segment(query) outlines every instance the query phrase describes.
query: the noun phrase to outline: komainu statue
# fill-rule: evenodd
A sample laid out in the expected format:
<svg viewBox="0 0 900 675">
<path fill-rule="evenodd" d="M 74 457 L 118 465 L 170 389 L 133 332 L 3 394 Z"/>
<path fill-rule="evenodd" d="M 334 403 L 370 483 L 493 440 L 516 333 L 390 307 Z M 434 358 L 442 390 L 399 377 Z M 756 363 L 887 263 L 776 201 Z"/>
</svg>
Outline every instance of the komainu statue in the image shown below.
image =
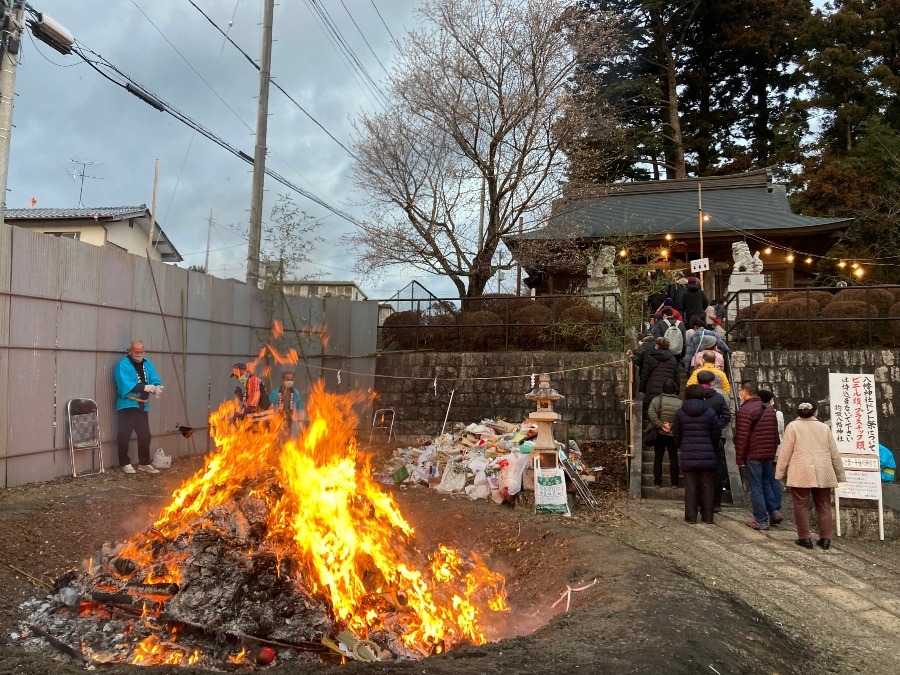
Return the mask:
<svg viewBox="0 0 900 675">
<path fill-rule="evenodd" d="M 614 274 L 614 265 L 616 249 L 612 246 L 604 246 L 597 249 L 597 257 L 591 256 L 587 266 L 587 273 L 590 278 L 599 278 Z"/>
<path fill-rule="evenodd" d="M 759 251 L 752 255 L 746 242 L 740 241 L 732 244 L 732 248 L 734 263 L 733 274 L 750 273 L 760 274 L 763 269 L 763 264 L 760 258 Z"/>
</svg>

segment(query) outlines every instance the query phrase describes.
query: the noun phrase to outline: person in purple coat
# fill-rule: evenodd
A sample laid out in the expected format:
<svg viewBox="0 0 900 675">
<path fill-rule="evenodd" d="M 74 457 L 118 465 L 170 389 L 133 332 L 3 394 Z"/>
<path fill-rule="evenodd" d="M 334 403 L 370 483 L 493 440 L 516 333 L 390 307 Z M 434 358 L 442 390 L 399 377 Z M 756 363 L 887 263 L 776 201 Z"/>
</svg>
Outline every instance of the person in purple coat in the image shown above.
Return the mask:
<svg viewBox="0 0 900 675">
<path fill-rule="evenodd" d="M 685 492 L 685 522 L 697 523 L 698 503 L 702 520 L 706 523 L 714 523 L 714 498 L 717 461 L 721 432 L 721 425 L 717 414 L 704 399 L 703 390 L 699 385 L 691 385 L 685 389 L 685 400 L 675 415 L 672 425 L 672 433 L 679 450 L 679 457 Z"/>
</svg>

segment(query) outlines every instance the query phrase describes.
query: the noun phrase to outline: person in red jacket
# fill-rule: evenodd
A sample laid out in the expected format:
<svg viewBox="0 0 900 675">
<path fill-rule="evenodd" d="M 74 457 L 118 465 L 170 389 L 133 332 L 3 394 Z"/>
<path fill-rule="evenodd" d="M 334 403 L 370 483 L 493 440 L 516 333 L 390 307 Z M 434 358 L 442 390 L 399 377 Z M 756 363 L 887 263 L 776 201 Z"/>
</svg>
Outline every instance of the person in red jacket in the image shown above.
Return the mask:
<svg viewBox="0 0 900 675">
<path fill-rule="evenodd" d="M 734 439 L 737 465 L 746 477 L 749 487 L 753 519 L 745 522 L 750 527 L 757 530 L 768 530 L 770 526 L 779 524 L 783 519 L 778 507 L 772 488 L 775 467 L 774 462 L 779 443 L 778 424 L 774 408 L 765 404 L 760 400 L 758 384 L 754 381 L 748 380 L 742 383 L 740 391 L 741 405 L 736 414 L 736 430 Z"/>
</svg>

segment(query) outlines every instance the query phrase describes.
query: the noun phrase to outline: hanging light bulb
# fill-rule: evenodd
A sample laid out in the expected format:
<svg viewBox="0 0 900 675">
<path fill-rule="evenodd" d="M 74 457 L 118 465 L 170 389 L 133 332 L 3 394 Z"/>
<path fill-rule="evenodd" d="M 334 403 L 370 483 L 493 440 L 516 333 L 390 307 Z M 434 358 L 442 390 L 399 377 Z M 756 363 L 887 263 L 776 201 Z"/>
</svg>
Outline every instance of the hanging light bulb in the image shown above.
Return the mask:
<svg viewBox="0 0 900 675">
<path fill-rule="evenodd" d="M 813 260 L 813 258 L 812 257 L 808 257 L 805 259 L 805 263 L 808 264 L 812 264 Z"/>
<path fill-rule="evenodd" d="M 667 232 L 665 235 L 665 239 L 668 241 L 671 241 L 672 239 L 672 234 Z"/>
<path fill-rule="evenodd" d="M 855 270 L 856 269 L 859 267 L 858 263 L 854 262 L 853 264 L 852 262 L 851 268 Z"/>
<path fill-rule="evenodd" d="M 767 247 L 763 250 L 766 255 L 770 255 L 772 253 L 772 249 L 771 247 Z"/>
<path fill-rule="evenodd" d="M 790 254 L 788 254 L 786 259 L 788 263 L 789 262 L 793 262 L 794 260 L 794 256 L 791 252 Z"/>
<path fill-rule="evenodd" d="M 846 267 L 847 263 L 844 261 L 842 260 L 838 263 L 838 267 L 842 269 Z"/>
<path fill-rule="evenodd" d="M 854 273 L 856 277 L 860 278 L 863 276 L 864 272 L 863 268 L 858 266 Z"/>
<path fill-rule="evenodd" d="M 669 252 L 667 248 L 661 248 L 660 251 L 660 256 L 664 258 L 668 257 Z"/>
<path fill-rule="evenodd" d="M 619 251 L 619 255 L 621 258 L 625 258 L 627 255 L 627 250 L 624 248 Z"/>
</svg>

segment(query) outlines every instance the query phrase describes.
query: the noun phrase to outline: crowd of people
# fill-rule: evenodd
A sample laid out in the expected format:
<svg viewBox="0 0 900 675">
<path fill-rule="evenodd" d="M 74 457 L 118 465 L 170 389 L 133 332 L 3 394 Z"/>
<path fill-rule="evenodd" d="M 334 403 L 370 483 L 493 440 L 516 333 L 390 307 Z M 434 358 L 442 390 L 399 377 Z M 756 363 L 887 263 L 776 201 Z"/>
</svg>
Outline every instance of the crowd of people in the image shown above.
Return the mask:
<svg viewBox="0 0 900 675">
<path fill-rule="evenodd" d="M 819 524 L 818 547 L 830 549 L 832 530 L 831 492 L 846 478 L 830 427 L 816 419 L 819 404 L 811 398 L 800 399 L 796 407 L 797 419 L 786 425 L 783 411 L 779 410 L 773 394 L 751 379 L 740 383 L 735 397 L 728 374 L 729 349 L 722 326 L 724 311 L 720 302 L 710 302 L 694 277 L 678 277 L 648 298 L 651 314 L 636 349 L 627 353 L 635 366 L 645 425 L 643 443 L 654 448 L 653 479 L 656 488 L 663 485 L 664 459 L 668 455 L 670 485 L 684 488 L 684 521 L 714 523 L 714 513 L 721 511 L 722 492 L 731 489 L 725 453 L 725 430 L 734 422 L 735 463 L 749 491 L 752 517 L 745 522 L 748 527 L 764 531 L 783 522 L 782 501 L 785 484 L 790 490 L 799 547 L 814 548 L 809 529 L 809 501 L 815 503 Z M 678 395 L 682 380 L 685 384 L 683 397 Z"/>
</svg>

